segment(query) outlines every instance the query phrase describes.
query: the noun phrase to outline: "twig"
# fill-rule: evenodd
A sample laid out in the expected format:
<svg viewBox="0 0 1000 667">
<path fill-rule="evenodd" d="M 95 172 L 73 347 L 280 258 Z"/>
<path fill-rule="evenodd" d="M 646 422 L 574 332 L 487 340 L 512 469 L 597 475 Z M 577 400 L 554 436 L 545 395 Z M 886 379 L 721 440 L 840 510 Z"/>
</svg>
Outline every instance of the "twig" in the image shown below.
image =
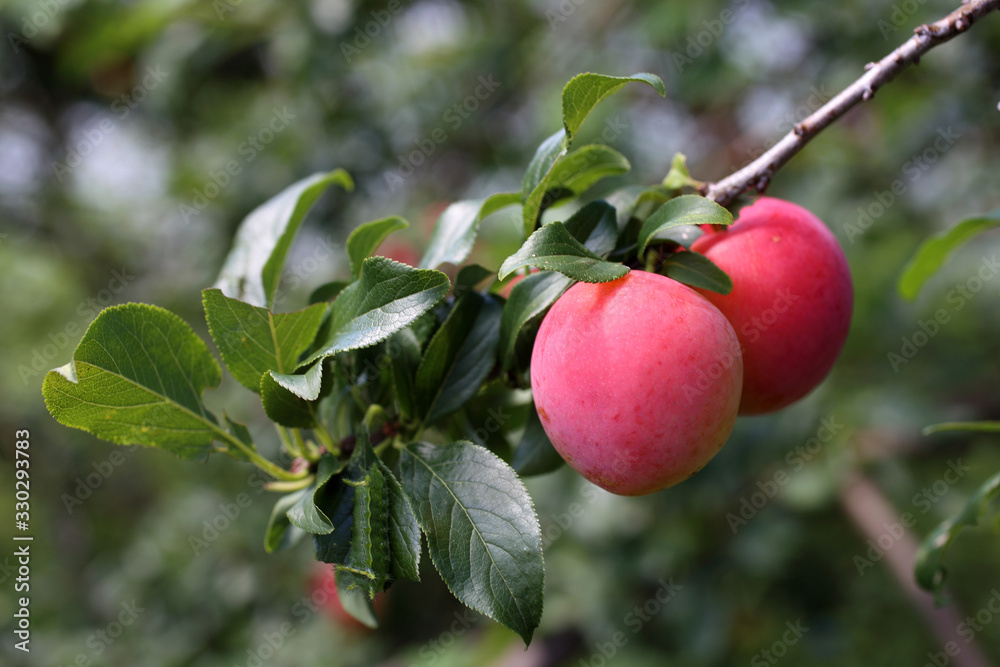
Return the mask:
<svg viewBox="0 0 1000 667">
<path fill-rule="evenodd" d="M 308 475 L 308 470 L 296 471 L 286 470 L 260 455 L 252 443 L 248 445 L 240 439 L 218 425 L 214 425 L 212 429 L 220 440 L 228 443 L 241 453 L 246 459 L 277 480 L 291 482 L 298 481 Z"/>
<path fill-rule="evenodd" d="M 288 429 L 275 423 L 275 427 L 281 441 L 287 453 L 293 457 L 301 457 L 303 453 L 299 452 L 290 436 Z"/>
<path fill-rule="evenodd" d="M 338 446 L 333 440 L 331 436 L 322 424 L 313 430 L 314 436 L 326 450 L 336 456 L 340 456 L 340 450 Z M 310 460 L 318 460 L 321 454 L 321 450 L 308 447 L 311 442 L 307 442 L 308 453 Z"/>
<path fill-rule="evenodd" d="M 771 148 L 751 163 L 721 180 L 701 187 L 704 196 L 726 207 L 744 191 L 753 188 L 760 192 L 764 191 L 777 171 L 805 146 L 810 140 L 860 102 L 870 99 L 879 88 L 893 79 L 906 67 L 919 61 L 920 57 L 932 48 L 947 41 L 969 29 L 973 23 L 990 12 L 1000 9 L 1000 0 L 968 0 L 958 9 L 936 22 L 917 27 L 912 37 L 878 62 L 867 64 L 865 74 L 804 120 L 798 123 Z"/>
<path fill-rule="evenodd" d="M 914 580 L 913 569 L 919 544 L 911 533 L 900 523 L 900 516 L 874 483 L 860 473 L 855 473 L 847 479 L 839 495 L 842 507 L 864 537 L 877 544 L 885 535 L 891 525 L 903 532 L 884 552 L 885 563 L 904 593 L 936 636 L 940 647 L 953 646 L 948 655 L 953 657 L 955 667 L 989 667 L 990 663 L 982 652 L 978 644 L 962 636 L 959 629 L 963 623 L 960 613 L 953 607 L 935 608 L 932 595 L 918 588 Z"/>
</svg>

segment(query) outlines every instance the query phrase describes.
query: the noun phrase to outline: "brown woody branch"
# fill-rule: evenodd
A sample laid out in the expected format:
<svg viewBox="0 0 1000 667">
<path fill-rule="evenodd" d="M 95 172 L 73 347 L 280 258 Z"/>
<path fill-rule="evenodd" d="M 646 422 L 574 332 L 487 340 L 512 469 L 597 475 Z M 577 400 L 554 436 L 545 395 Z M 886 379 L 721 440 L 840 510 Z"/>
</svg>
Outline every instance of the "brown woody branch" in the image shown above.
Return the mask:
<svg viewBox="0 0 1000 667">
<path fill-rule="evenodd" d="M 918 26 L 913 36 L 878 62 L 867 64 L 865 74 L 815 112 L 797 124 L 771 148 L 748 165 L 717 182 L 704 185 L 701 190 L 705 196 L 725 207 L 742 193 L 752 188 L 760 192 L 764 191 L 777 171 L 805 146 L 810 140 L 860 102 L 870 99 L 879 88 L 893 79 L 909 65 L 917 63 L 922 55 L 931 49 L 968 30 L 974 22 L 992 11 L 1000 9 L 1000 0 L 967 0 L 960 8 L 934 23 Z"/>
<path fill-rule="evenodd" d="M 954 607 L 936 608 L 932 595 L 918 587 L 914 579 L 913 568 L 919 544 L 913 535 L 900 522 L 905 521 L 872 481 L 860 473 L 853 473 L 845 482 L 840 494 L 841 505 L 860 533 L 881 550 L 883 546 L 877 543 L 888 535 L 894 541 L 882 551 L 886 566 L 898 583 L 914 609 L 919 613 L 936 637 L 939 648 L 947 651 L 947 657 L 955 667 L 990 667 L 990 663 L 978 643 L 962 635 L 960 630 L 963 625 L 962 614 Z"/>
</svg>

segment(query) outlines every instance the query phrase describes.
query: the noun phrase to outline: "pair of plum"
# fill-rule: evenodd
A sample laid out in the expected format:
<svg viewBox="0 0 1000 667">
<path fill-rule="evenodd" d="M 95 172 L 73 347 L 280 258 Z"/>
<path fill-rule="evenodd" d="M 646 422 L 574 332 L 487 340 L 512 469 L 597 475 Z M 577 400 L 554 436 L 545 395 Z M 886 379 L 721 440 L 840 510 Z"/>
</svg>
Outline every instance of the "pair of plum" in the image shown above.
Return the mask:
<svg viewBox="0 0 1000 667">
<path fill-rule="evenodd" d="M 846 258 L 831 231 L 813 213 L 787 201 L 764 197 L 742 210 L 733 225 L 720 231 L 708 230 L 690 248 L 705 255 L 729 275 L 734 287 L 728 295 L 696 290 L 656 273 L 634 270 L 618 280 L 600 284 L 577 283 L 558 299 L 542 321 L 532 352 L 531 383 L 540 420 L 553 445 L 570 466 L 597 486 L 621 495 L 645 495 L 684 481 L 705 466 L 727 441 L 738 415 L 755 415 L 778 411 L 805 396 L 829 373 L 848 334 L 853 304 L 853 289 Z"/>
</svg>

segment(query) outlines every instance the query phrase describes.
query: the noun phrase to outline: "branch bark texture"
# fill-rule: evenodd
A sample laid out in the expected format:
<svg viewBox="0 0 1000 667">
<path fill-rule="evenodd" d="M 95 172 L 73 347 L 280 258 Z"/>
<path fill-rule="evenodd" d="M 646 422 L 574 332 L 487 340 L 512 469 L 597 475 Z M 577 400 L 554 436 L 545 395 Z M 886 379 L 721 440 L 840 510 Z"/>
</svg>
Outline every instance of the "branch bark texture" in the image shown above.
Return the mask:
<svg viewBox="0 0 1000 667">
<path fill-rule="evenodd" d="M 990 12 L 1000 9 L 1000 0 L 968 0 L 962 6 L 938 21 L 920 26 L 914 30 L 914 36 L 876 63 L 868 63 L 866 73 L 815 112 L 797 124 L 771 148 L 751 163 L 719 181 L 703 186 L 704 196 L 726 207 L 738 196 L 751 188 L 763 193 L 776 172 L 806 145 L 816 135 L 861 102 L 870 99 L 880 87 L 892 80 L 909 65 L 918 63 L 921 56 L 931 49 L 968 30 L 972 24 Z"/>
</svg>

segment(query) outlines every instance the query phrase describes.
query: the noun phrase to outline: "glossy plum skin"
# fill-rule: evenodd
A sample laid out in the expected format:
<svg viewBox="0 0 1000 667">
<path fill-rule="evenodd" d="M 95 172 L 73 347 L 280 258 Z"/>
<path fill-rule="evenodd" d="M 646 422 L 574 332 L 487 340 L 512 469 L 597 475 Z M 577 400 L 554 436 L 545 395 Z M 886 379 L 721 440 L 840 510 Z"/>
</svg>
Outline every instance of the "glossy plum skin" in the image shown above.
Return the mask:
<svg viewBox="0 0 1000 667">
<path fill-rule="evenodd" d="M 735 331 L 717 309 L 692 289 L 658 274 L 634 270 L 622 278 L 603 284 L 577 283 L 561 296 L 542 321 L 534 346 L 531 364 L 531 382 L 536 407 L 543 426 L 553 445 L 571 467 L 595 484 L 617 495 L 645 495 L 676 484 L 696 473 L 719 451 L 731 433 L 737 414 L 742 383 L 742 363 Z"/>
<path fill-rule="evenodd" d="M 744 362 L 744 384 L 739 414 L 752 415 L 777 411 L 804 397 L 829 374 L 848 334 L 853 306 L 853 288 L 847 261 L 837 239 L 817 217 L 800 206 L 776 198 L 763 197 L 741 211 L 736 221 L 727 230 L 707 233 L 692 244 L 691 249 L 706 255 L 731 277 L 734 287 L 730 294 L 703 293 L 731 322 L 741 342 Z"/>
</svg>

